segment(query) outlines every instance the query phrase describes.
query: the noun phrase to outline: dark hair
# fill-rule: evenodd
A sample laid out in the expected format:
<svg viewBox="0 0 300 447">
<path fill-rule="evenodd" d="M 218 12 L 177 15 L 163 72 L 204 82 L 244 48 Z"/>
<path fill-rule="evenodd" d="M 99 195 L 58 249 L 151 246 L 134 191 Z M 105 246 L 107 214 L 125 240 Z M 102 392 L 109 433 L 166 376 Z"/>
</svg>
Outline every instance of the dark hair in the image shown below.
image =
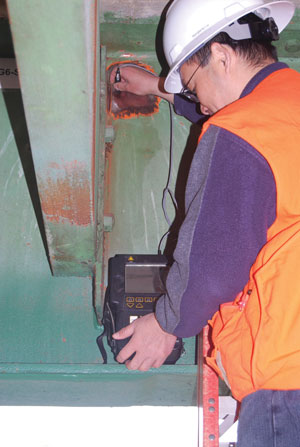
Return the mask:
<svg viewBox="0 0 300 447">
<path fill-rule="evenodd" d="M 195 53 L 187 60 L 187 63 L 195 62 L 204 68 L 209 62 L 211 54 L 211 45 L 216 42 L 228 45 L 245 60 L 249 62 L 253 66 L 259 66 L 263 64 L 265 60 L 270 58 L 277 62 L 278 60 L 277 51 L 270 41 L 264 40 L 255 40 L 251 39 L 237 40 L 233 40 L 226 32 L 220 32 Z"/>
</svg>

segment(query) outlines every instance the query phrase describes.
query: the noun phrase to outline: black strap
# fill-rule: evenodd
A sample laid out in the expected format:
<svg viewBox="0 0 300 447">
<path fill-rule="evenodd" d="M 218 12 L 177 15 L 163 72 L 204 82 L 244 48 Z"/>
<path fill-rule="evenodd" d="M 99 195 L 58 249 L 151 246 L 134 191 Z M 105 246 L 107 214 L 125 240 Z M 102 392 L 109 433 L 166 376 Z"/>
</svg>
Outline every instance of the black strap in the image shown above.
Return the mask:
<svg viewBox="0 0 300 447">
<path fill-rule="evenodd" d="M 250 13 L 238 19 L 238 24 L 248 24 L 252 39 L 256 40 L 260 40 L 273 41 L 279 40 L 279 31 L 276 23 L 272 16 L 264 20 L 259 17 L 254 13 Z"/>
<path fill-rule="evenodd" d="M 106 334 L 106 327 L 104 327 L 104 330 L 101 335 L 98 336 L 96 340 L 98 346 L 103 359 L 103 364 L 107 364 L 107 354 L 103 344 L 103 338 Z"/>
</svg>

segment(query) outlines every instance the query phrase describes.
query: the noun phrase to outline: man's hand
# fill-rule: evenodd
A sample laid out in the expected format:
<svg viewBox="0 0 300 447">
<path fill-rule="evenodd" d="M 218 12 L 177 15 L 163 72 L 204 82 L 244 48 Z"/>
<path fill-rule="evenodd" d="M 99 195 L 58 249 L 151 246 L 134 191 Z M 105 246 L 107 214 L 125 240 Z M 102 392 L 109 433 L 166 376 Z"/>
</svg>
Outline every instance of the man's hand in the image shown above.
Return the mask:
<svg viewBox="0 0 300 447">
<path fill-rule="evenodd" d="M 154 313 L 151 313 L 137 319 L 132 323 L 113 335 L 113 339 L 120 340 L 132 336 L 130 340 L 120 352 L 116 360 L 121 363 L 126 362 L 127 369 L 134 370 L 146 371 L 152 368 L 157 368 L 161 366 L 172 351 L 176 341 L 176 336 L 173 335 L 166 332 L 162 329 L 157 321 Z M 127 360 L 134 352 L 135 354 L 132 360 Z"/>
<path fill-rule="evenodd" d="M 137 67 L 131 66 L 122 65 L 122 63 L 117 67 L 116 65 L 112 70 L 110 74 L 110 83 L 113 84 L 115 89 L 120 91 L 124 91 L 138 95 L 147 95 L 152 94 L 158 96 L 169 101 L 173 103 L 174 101 L 174 95 L 166 92 L 163 87 L 164 79 L 142 69 Z M 115 80 L 116 72 L 119 66 L 120 71 L 121 81 L 116 83 L 115 84 Z"/>
</svg>

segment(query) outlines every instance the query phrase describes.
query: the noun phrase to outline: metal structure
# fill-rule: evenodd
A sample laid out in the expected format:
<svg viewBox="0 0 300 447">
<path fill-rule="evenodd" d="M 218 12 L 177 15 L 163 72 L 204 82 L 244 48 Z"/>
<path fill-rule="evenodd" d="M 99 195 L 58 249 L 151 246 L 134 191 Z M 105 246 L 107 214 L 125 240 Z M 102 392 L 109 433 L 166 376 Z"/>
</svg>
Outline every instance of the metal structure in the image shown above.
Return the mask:
<svg viewBox="0 0 300 447">
<path fill-rule="evenodd" d="M 199 337 L 198 360 L 198 397 L 199 419 L 199 447 L 219 447 L 219 382 L 218 377 L 214 371 L 205 363 L 205 358 L 209 351 L 210 347 L 208 334 L 210 329 L 206 326 Z"/>
<path fill-rule="evenodd" d="M 167 229 L 161 206 L 161 193 L 166 181 L 169 152 L 169 106 L 161 100 L 158 113 L 126 119 L 113 118 L 107 111 L 106 69 L 116 61 L 139 60 L 160 72 L 164 62 L 160 47 L 162 24 L 159 14 L 165 3 L 160 0 L 149 2 L 107 2 L 80 0 L 41 2 L 37 0 L 7 0 L 9 19 L 6 11 L 0 18 L 0 188 L 1 192 L 0 275 L 1 284 L 0 301 L 1 324 L 0 329 L 0 405 L 112 406 L 148 405 L 193 406 L 199 405 L 201 439 L 202 415 L 205 419 L 203 447 L 218 446 L 218 380 L 202 362 L 202 344 L 197 388 L 196 344 L 194 339 L 185 340 L 186 355 L 175 365 L 144 373 L 127 371 L 125 366 L 114 363 L 111 355 L 107 365 L 102 364 L 95 340 L 100 331 L 103 296 L 106 287 L 107 259 L 117 253 L 155 253 L 160 237 Z M 177 115 L 174 119 L 174 163 L 171 180 L 182 210 L 186 176 L 200 129 Z M 283 34 L 277 46 L 281 59 L 300 71 L 300 16 L 298 12 L 293 22 Z M 233 421 L 234 408 L 225 420 L 220 398 L 221 435 Z M 182 216 L 179 212 L 167 249 L 172 252 Z M 171 201 L 167 211 L 174 217 Z"/>
<path fill-rule="evenodd" d="M 51 268 L 55 276 L 86 276 L 92 273 L 95 260 L 95 248 L 97 238 L 101 238 L 100 231 L 96 235 L 97 225 L 103 221 L 100 208 L 95 206 L 102 187 L 98 182 L 103 162 L 99 153 L 99 25 L 99 1 L 85 2 L 79 0 L 62 2 L 54 1 L 50 4 L 33 0 L 29 2 L 7 2 L 11 28 L 19 73 L 26 119 L 43 218 Z"/>
</svg>

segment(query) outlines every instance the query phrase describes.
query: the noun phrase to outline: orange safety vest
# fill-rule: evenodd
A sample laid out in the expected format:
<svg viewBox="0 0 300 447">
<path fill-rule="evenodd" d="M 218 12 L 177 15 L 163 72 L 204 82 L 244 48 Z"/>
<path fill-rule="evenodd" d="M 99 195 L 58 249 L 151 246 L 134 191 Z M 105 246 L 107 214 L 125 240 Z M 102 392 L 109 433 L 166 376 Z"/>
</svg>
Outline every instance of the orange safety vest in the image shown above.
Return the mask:
<svg viewBox="0 0 300 447">
<path fill-rule="evenodd" d="M 300 389 L 300 74 L 288 67 L 274 72 L 262 81 L 250 94 L 227 106 L 210 118 L 204 126 L 202 136 L 210 125 L 215 125 L 225 129 L 239 136 L 259 151 L 268 162 L 275 178 L 277 194 L 276 213 L 275 221 L 268 231 L 266 244 L 261 249 L 250 271 L 248 284 L 233 302 L 223 304 L 211 320 L 214 349 L 211 357 L 206 360 L 225 380 L 225 374 L 234 397 L 239 400 L 258 389 Z M 255 213 L 256 209 L 249 209 L 249 213 Z"/>
</svg>

